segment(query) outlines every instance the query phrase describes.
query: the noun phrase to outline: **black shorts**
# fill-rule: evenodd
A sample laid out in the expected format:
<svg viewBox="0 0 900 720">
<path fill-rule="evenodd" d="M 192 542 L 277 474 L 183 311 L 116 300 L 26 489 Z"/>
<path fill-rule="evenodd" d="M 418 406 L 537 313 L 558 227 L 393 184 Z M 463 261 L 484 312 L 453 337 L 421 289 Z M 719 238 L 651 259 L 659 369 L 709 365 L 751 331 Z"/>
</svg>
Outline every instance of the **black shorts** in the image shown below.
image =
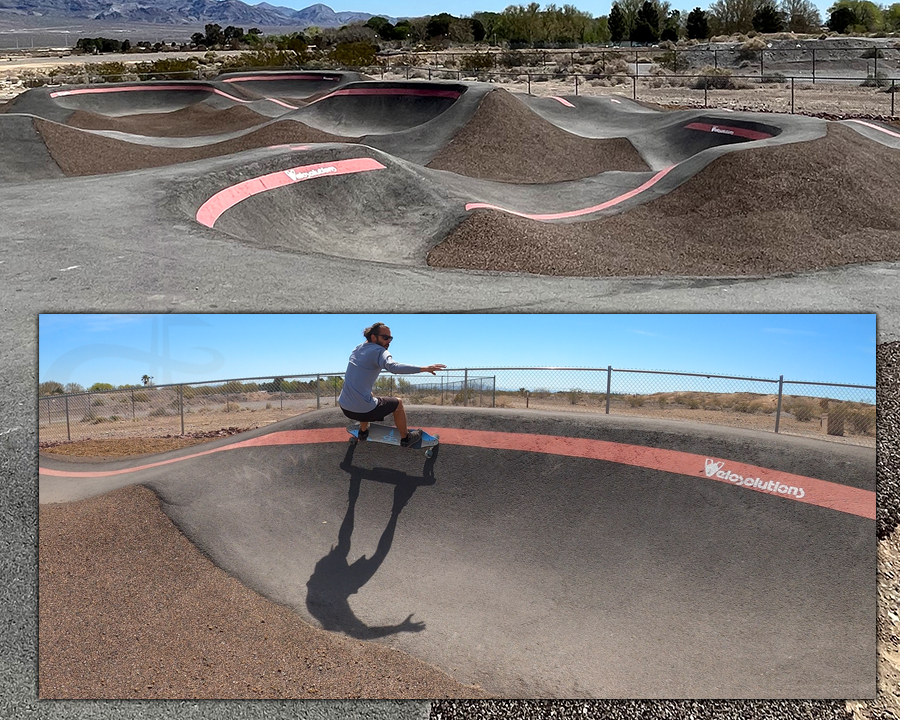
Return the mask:
<svg viewBox="0 0 900 720">
<path fill-rule="evenodd" d="M 399 406 L 399 399 L 395 397 L 388 397 L 384 398 L 374 397 L 378 404 L 374 409 L 365 413 L 358 413 L 341 408 L 346 417 L 351 419 L 363 422 L 378 421 L 384 420 L 387 416 L 393 414 Z"/>
</svg>

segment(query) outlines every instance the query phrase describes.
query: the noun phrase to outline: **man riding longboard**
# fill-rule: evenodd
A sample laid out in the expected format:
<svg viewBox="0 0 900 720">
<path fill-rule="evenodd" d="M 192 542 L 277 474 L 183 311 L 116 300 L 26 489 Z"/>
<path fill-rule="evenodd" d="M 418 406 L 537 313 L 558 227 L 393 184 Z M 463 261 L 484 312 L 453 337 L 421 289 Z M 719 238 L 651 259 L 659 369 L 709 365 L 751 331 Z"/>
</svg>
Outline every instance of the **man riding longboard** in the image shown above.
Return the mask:
<svg viewBox="0 0 900 720">
<path fill-rule="evenodd" d="M 392 414 L 400 439 L 400 446 L 406 448 L 414 446 L 422 440 L 422 430 L 408 430 L 406 413 L 402 400 L 396 397 L 376 397 L 371 394 L 374 384 L 382 370 L 397 374 L 415 374 L 425 372 L 435 375 L 436 371 L 446 368 L 444 364 L 435 364 L 425 367 L 407 365 L 395 362 L 388 349 L 393 338 L 389 327 L 378 322 L 362 331 L 366 341 L 355 348 L 351 354 L 345 375 L 343 387 L 338 402 L 344 414 L 350 419 L 359 421 L 360 425 L 357 435 L 359 441 L 367 441 L 369 423 L 380 421 Z"/>
</svg>

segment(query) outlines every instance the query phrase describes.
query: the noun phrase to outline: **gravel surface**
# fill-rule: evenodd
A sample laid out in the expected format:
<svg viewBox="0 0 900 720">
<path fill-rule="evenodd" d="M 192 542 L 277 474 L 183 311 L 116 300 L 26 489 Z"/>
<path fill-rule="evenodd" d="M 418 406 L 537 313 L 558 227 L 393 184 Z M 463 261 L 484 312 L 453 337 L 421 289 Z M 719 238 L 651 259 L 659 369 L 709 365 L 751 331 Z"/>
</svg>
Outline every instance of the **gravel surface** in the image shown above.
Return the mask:
<svg viewBox="0 0 900 720">
<path fill-rule="evenodd" d="M 45 141 L 49 153 L 67 176 L 80 176 L 112 173 L 159 167 L 201 159 L 232 154 L 256 148 L 291 143 L 357 142 L 356 140 L 332 135 L 291 120 L 278 121 L 239 137 L 217 143 L 185 148 L 175 148 L 141 145 L 89 133 L 57 123 L 35 118 L 34 125 Z"/>
<path fill-rule="evenodd" d="M 437 669 L 384 645 L 353 640 L 312 628 L 289 609 L 270 602 L 217 568 L 177 530 L 160 508 L 153 491 L 133 485 L 86 501 L 39 507 L 39 697 L 43 699 L 284 698 L 391 698 L 486 697 L 479 689 L 460 684 Z"/>
<path fill-rule="evenodd" d="M 560 182 L 591 177 L 610 170 L 643 172 L 650 169 L 630 142 L 626 138 L 604 139 L 587 139 L 562 130 L 533 112 L 522 102 L 505 90 L 496 90 L 486 94 L 473 116 L 444 149 L 427 166 L 471 177 L 519 184 Z"/>
<path fill-rule="evenodd" d="M 245 129 L 266 123 L 270 118 L 262 116 L 248 108 L 240 106 L 224 109 L 216 109 L 202 103 L 171 112 L 141 114 L 116 117 L 80 110 L 76 110 L 65 123 L 72 127 L 91 130 L 108 130 L 154 137 L 196 137 L 221 134 Z"/>
<path fill-rule="evenodd" d="M 525 219 L 497 211 L 483 210 L 474 212 L 428 254 L 429 266 L 575 276 L 758 275 L 806 271 L 856 263 L 900 260 L 900 152 L 875 143 L 843 125 L 830 125 L 827 136 L 813 141 L 743 150 L 720 157 L 672 192 L 621 214 L 578 223 L 547 223 Z"/>
</svg>

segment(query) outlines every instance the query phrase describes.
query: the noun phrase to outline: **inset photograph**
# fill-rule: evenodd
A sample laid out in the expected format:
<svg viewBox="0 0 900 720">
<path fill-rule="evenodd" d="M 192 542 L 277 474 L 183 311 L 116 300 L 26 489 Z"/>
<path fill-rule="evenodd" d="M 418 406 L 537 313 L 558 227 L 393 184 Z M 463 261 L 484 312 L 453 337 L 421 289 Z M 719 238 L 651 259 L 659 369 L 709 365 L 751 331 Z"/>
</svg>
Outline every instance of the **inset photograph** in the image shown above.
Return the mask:
<svg viewBox="0 0 900 720">
<path fill-rule="evenodd" d="M 876 315 L 408 315 L 366 315 L 243 315 L 43 314 L 39 321 L 39 696 L 44 699 L 441 699 L 445 698 L 872 699 L 876 694 Z"/>
</svg>

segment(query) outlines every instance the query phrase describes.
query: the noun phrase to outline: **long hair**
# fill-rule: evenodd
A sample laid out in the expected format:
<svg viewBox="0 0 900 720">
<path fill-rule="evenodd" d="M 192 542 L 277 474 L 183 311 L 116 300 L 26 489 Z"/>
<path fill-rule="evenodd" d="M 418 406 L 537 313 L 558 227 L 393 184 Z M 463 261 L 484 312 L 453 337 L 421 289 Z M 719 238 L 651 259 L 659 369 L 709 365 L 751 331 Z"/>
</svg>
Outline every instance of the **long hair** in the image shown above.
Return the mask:
<svg viewBox="0 0 900 720">
<path fill-rule="evenodd" d="M 382 328 L 386 327 L 385 323 L 380 322 L 376 322 L 371 326 L 367 328 L 362 332 L 367 341 L 369 341 L 371 336 L 380 334 Z"/>
</svg>

